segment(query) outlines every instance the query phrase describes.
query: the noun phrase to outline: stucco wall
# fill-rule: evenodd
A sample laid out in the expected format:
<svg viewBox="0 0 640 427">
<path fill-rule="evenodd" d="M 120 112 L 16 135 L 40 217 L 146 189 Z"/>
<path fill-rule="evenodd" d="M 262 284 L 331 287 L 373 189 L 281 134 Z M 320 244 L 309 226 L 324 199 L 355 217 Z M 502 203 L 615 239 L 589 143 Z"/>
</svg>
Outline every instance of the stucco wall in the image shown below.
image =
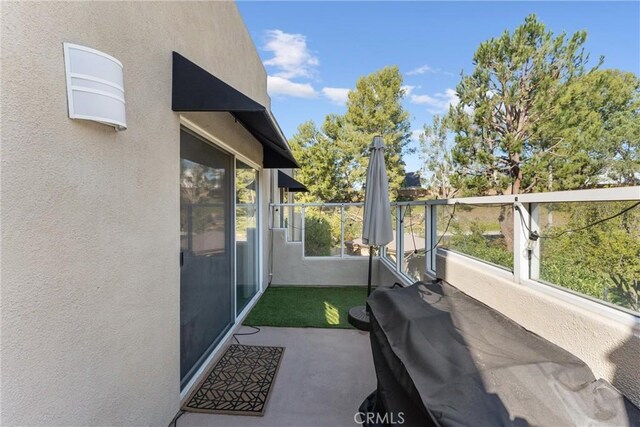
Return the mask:
<svg viewBox="0 0 640 427">
<path fill-rule="evenodd" d="M 273 229 L 273 272 L 272 285 L 309 285 L 334 286 L 357 285 L 367 285 L 369 257 L 346 257 L 342 259 L 334 257 L 317 257 L 307 258 L 303 257 L 302 242 L 286 242 L 286 229 Z M 377 287 L 378 281 L 379 259 L 374 257 L 372 271 L 372 285 Z"/>
<path fill-rule="evenodd" d="M 234 4 L 218 2 L 2 3 L 1 183 L 1 348 L 1 425 L 167 425 L 179 406 L 179 116 L 171 110 L 171 51 L 179 52 L 262 104 L 268 105 L 265 72 Z M 62 42 L 72 42 L 98 49 L 118 58 L 124 66 L 128 130 L 118 133 L 108 126 L 68 118 Z M 262 153 L 256 142 L 246 143 L 246 131 L 226 115 L 191 117 L 231 144 L 236 143 L 246 155 L 260 162 Z"/>
<path fill-rule="evenodd" d="M 378 279 L 379 285 L 384 286 L 393 286 L 394 283 L 399 283 L 409 287 L 413 282 L 395 272 L 395 271 L 384 262 L 378 262 Z M 429 280 L 429 278 L 425 277 L 424 280 Z"/>
<path fill-rule="evenodd" d="M 640 405 L 640 328 L 625 325 L 620 322 L 553 297 L 527 286 L 515 283 L 473 263 L 462 261 L 458 256 L 439 253 L 437 257 L 437 277 L 445 280 L 469 295 L 499 311 L 524 327 L 556 344 L 577 356 L 588 364 L 596 376 L 608 380 L 637 405 Z"/>
</svg>

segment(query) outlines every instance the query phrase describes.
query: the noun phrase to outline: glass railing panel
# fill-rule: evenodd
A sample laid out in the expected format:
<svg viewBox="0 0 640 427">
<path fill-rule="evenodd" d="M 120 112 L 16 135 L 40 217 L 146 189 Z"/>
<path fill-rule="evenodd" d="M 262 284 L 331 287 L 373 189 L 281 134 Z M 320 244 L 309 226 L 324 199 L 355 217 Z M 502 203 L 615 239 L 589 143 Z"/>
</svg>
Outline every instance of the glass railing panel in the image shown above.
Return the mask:
<svg viewBox="0 0 640 427">
<path fill-rule="evenodd" d="M 591 202 L 569 203 L 539 203 L 533 220 L 539 224 L 537 230 L 542 237 L 538 240 L 540 247 L 533 253 L 532 268 L 532 278 L 549 283 L 632 312 L 637 315 L 640 310 L 640 206 L 623 212 L 638 202 L 635 202 Z M 589 225 L 612 216 L 616 217 L 594 225 Z"/>
<path fill-rule="evenodd" d="M 397 220 L 396 221 L 397 213 L 397 208 L 395 205 L 391 205 L 391 215 L 392 219 L 391 220 L 394 239 L 390 243 L 385 246 L 384 254 L 384 258 L 385 258 L 393 263 L 393 265 L 396 265 L 396 261 L 397 259 L 396 254 L 397 250 L 396 246 L 397 238 L 396 228 Z"/>
<path fill-rule="evenodd" d="M 415 280 L 423 280 L 426 269 L 426 238 L 425 221 L 426 211 L 425 206 L 407 206 L 404 210 L 402 223 L 403 227 L 404 243 L 403 253 L 402 272 Z"/>
<path fill-rule="evenodd" d="M 348 205 L 344 207 L 344 256 L 368 256 L 369 252 L 368 246 L 364 245 L 362 241 L 362 234 L 364 205 L 355 205 L 357 206 Z"/>
<path fill-rule="evenodd" d="M 437 206 L 437 232 L 436 241 L 440 240 L 437 247 L 454 251 L 509 270 L 513 270 L 513 205 L 500 205 L 474 206 L 458 204 Z"/>
<path fill-rule="evenodd" d="M 305 256 L 309 257 L 314 256 L 340 256 L 341 252 L 341 206 L 306 206 L 304 216 L 304 238 Z"/>
<path fill-rule="evenodd" d="M 282 223 L 281 228 L 287 229 L 287 241 L 292 242 L 302 242 L 302 232 L 303 224 L 302 226 L 301 206 L 281 206 L 281 211 Z"/>
</svg>

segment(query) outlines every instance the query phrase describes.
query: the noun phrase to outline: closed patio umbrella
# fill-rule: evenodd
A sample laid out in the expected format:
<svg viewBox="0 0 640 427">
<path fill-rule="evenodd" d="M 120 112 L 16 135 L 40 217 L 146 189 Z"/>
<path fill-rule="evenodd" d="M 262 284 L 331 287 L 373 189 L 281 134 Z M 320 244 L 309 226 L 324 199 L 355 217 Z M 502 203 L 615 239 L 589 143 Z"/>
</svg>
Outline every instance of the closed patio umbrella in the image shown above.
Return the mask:
<svg viewBox="0 0 640 427">
<path fill-rule="evenodd" d="M 384 142 L 382 136 L 375 136 L 370 149 L 371 151 L 366 180 L 362 240 L 364 244 L 369 245 L 369 263 L 367 297 L 371 292 L 373 247 L 386 245 L 393 240 L 387 171 L 384 156 Z M 349 320 L 352 325 L 360 329 L 369 330 L 369 323 L 368 314 L 364 306 L 352 307 L 349 313 Z"/>
<path fill-rule="evenodd" d="M 392 241 L 393 237 L 392 232 L 390 202 L 388 186 L 389 186 L 384 156 L 384 142 L 382 136 L 375 136 L 370 149 L 371 153 L 367 171 L 367 176 L 365 190 L 365 196 L 362 239 L 363 243 L 370 246 L 370 251 L 368 282 L 368 296 L 371 291 L 372 259 L 372 247 L 385 245 Z"/>
</svg>

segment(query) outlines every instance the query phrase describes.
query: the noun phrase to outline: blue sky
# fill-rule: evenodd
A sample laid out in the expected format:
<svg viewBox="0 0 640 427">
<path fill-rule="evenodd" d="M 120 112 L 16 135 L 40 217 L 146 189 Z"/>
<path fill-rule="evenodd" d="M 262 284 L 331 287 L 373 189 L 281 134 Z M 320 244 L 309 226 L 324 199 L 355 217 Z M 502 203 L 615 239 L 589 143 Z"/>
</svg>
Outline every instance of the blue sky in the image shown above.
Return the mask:
<svg viewBox="0 0 640 427">
<path fill-rule="evenodd" d="M 472 56 L 480 42 L 499 35 L 506 29 L 515 29 L 529 13 L 536 13 L 543 22 L 556 33 L 585 29 L 589 32 L 586 47 L 594 64 L 602 54 L 605 58 L 604 68 L 616 68 L 640 74 L 640 2 L 344 2 L 262 2 L 240 1 L 238 6 L 267 70 L 273 111 L 286 136 L 290 138 L 302 122 L 311 119 L 320 125 L 328 113 L 345 113 L 344 99 L 359 77 L 388 65 L 397 65 L 404 76 L 404 83 L 410 89 L 403 106 L 411 113 L 412 129 L 417 131 L 431 121 L 432 115 L 442 113 L 455 98 L 454 91 L 461 69 L 468 73 L 472 70 Z M 404 158 L 408 171 L 419 170 L 421 163 L 417 153 Z"/>
</svg>

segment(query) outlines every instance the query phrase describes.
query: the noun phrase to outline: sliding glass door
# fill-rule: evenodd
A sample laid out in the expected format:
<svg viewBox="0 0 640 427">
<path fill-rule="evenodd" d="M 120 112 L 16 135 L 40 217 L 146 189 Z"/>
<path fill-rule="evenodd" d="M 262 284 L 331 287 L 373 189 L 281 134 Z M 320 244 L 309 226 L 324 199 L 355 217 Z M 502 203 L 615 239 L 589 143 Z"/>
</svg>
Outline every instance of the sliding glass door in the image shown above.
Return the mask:
<svg viewBox="0 0 640 427">
<path fill-rule="evenodd" d="M 258 262 L 258 172 L 249 165 L 237 160 L 236 165 L 236 229 L 235 233 L 236 251 L 236 315 L 240 314 L 246 305 L 257 292 L 259 287 Z"/>
<path fill-rule="evenodd" d="M 181 130 L 180 145 L 181 167 L 180 176 L 181 290 L 180 294 L 181 340 L 181 385 L 186 384 L 232 325 L 235 318 L 233 294 L 234 258 L 233 184 L 233 156 L 215 148 L 187 130 Z"/>
</svg>

